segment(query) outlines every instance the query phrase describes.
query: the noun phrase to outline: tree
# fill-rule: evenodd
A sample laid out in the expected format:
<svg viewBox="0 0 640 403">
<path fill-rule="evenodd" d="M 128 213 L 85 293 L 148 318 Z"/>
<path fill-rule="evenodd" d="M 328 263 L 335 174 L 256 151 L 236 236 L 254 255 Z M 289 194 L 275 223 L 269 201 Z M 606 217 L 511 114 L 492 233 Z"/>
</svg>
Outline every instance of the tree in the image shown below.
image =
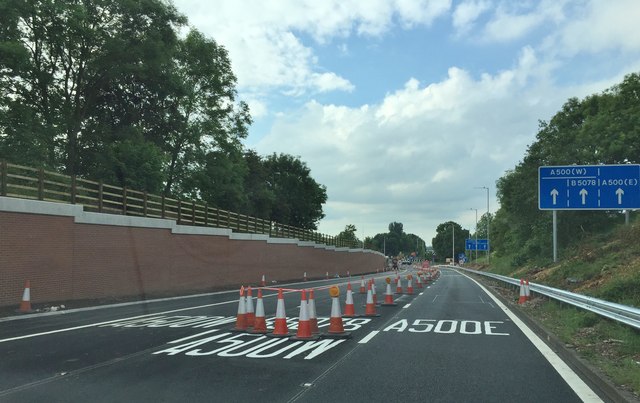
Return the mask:
<svg viewBox="0 0 640 403">
<path fill-rule="evenodd" d="M 465 241 L 469 236 L 469 231 L 464 229 L 457 223 L 450 221 L 438 225 L 436 231 L 436 235 L 432 240 L 432 246 L 437 257 L 452 257 L 452 250 L 454 254 L 453 258 L 457 261 L 457 256 L 465 251 Z"/>
<path fill-rule="evenodd" d="M 640 148 L 640 101 L 640 75 L 636 73 L 626 76 L 622 83 L 600 94 L 589 96 L 582 100 L 570 98 L 549 122 L 540 122 L 535 142 L 530 145 L 524 158 L 514 169 L 507 172 L 497 183 L 497 194 L 501 207 L 496 213 L 491 234 L 493 252 L 506 255 L 511 251 L 518 250 L 518 264 L 531 260 L 549 260 L 552 255 L 551 230 L 551 214 L 537 208 L 537 196 L 538 167 L 548 165 L 578 165 L 638 163 Z M 587 211 L 559 211 L 558 241 L 560 246 L 576 242 L 591 233 L 605 231 L 622 219 L 614 213 Z"/>
<path fill-rule="evenodd" d="M 351 247 L 356 247 L 360 242 L 356 235 L 356 229 L 355 225 L 349 224 L 346 225 L 344 230 L 339 233 L 336 237 L 338 244 Z"/>
<path fill-rule="evenodd" d="M 270 189 L 274 195 L 274 201 L 271 212 L 271 220 L 305 229 L 313 230 L 317 229 L 317 222 L 324 217 L 322 206 L 327 201 L 326 187 L 317 183 L 310 175 L 310 169 L 299 158 L 284 154 L 274 154 L 266 157 L 265 166 L 269 174 L 267 181 Z"/>
</svg>

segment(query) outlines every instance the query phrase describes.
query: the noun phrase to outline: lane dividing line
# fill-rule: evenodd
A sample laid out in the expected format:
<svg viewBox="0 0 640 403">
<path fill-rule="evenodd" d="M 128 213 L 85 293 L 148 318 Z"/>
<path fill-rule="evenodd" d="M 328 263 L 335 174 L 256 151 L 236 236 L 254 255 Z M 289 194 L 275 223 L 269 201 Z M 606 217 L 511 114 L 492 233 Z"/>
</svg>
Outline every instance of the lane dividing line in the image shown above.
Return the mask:
<svg viewBox="0 0 640 403">
<path fill-rule="evenodd" d="M 409 303 L 405 305 L 404 304 L 403 309 L 405 309 L 411 306 L 411 303 Z"/>
<path fill-rule="evenodd" d="M 368 342 L 380 332 L 379 330 L 374 330 L 376 331 L 372 331 L 366 336 L 357 343 L 361 344 L 365 344 Z"/>
<path fill-rule="evenodd" d="M 435 302 L 439 295 L 436 295 L 432 302 Z"/>
<path fill-rule="evenodd" d="M 584 403 L 603 403 L 602 399 L 563 361 L 555 352 L 505 305 L 499 300 L 481 284 L 474 279 L 463 273 L 460 273 L 478 285 L 495 303 L 500 308 L 505 312 L 516 326 L 518 326 L 523 333 L 547 360 Z"/>
</svg>

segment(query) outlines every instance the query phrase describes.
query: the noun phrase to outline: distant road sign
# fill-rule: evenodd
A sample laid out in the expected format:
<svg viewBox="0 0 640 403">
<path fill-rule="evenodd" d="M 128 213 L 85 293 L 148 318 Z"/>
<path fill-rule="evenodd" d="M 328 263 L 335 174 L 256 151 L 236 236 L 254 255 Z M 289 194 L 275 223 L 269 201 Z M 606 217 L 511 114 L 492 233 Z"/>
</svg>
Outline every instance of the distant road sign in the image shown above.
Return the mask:
<svg viewBox="0 0 640 403">
<path fill-rule="evenodd" d="M 476 250 L 487 251 L 488 249 L 489 243 L 487 239 L 477 239 L 477 243 L 475 239 L 466 239 L 465 244 L 465 249 L 468 250 Z"/>
<path fill-rule="evenodd" d="M 609 210 L 632 209 L 640 208 L 640 165 L 636 164 L 626 165 L 598 165 L 546 166 L 539 167 L 538 195 L 539 209 L 544 210 Z"/>
</svg>

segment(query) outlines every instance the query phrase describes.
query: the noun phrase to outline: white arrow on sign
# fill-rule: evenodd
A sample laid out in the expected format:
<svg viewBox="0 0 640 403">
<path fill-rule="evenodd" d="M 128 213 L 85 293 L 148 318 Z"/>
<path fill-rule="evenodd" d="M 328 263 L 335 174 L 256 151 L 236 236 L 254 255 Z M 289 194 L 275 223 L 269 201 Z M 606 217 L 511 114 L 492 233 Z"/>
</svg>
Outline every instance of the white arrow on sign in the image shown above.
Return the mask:
<svg viewBox="0 0 640 403">
<path fill-rule="evenodd" d="M 618 188 L 615 193 L 618 197 L 618 204 L 622 204 L 622 196 L 624 193 L 624 191 L 620 188 Z"/>
<path fill-rule="evenodd" d="M 587 190 L 583 188 L 579 193 L 582 198 L 582 205 L 585 205 L 586 203 L 586 195 L 588 194 Z"/>
<path fill-rule="evenodd" d="M 550 194 L 552 197 L 552 204 L 555 205 L 556 205 L 556 203 L 557 197 L 559 193 L 554 187 L 550 193 Z"/>
</svg>

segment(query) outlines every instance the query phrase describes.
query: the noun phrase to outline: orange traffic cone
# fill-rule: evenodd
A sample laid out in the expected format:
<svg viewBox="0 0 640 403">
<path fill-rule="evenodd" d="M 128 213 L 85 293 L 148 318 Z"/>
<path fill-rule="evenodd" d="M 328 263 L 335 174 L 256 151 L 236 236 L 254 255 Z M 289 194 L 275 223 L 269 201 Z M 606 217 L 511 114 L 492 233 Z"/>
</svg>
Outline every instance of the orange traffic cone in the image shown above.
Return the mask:
<svg viewBox="0 0 640 403">
<path fill-rule="evenodd" d="M 319 330 L 315 303 L 314 292 L 313 288 L 309 290 L 308 305 L 308 309 L 310 326 L 312 334 L 319 334 Z"/>
<path fill-rule="evenodd" d="M 32 312 L 31 304 L 30 299 L 30 280 L 26 280 L 22 298 L 19 308 L 16 312 L 23 313 L 28 313 Z"/>
<path fill-rule="evenodd" d="M 306 295 L 306 291 L 303 289 L 301 293 L 300 311 L 297 331 L 296 336 L 291 337 L 292 340 L 314 340 L 320 337 L 314 336 L 311 331 L 311 325 L 309 319 L 308 307 L 308 303 Z"/>
<path fill-rule="evenodd" d="M 394 302 L 393 298 L 393 294 L 391 288 L 391 280 L 388 276 L 386 279 L 387 284 L 385 296 L 385 300 L 382 306 L 394 306 L 398 305 Z"/>
<path fill-rule="evenodd" d="M 347 286 L 346 298 L 345 307 L 345 311 L 344 316 L 347 317 L 356 317 L 355 310 L 353 299 L 351 283 L 349 282 Z"/>
<path fill-rule="evenodd" d="M 398 277 L 397 280 L 396 293 L 398 294 L 402 294 L 403 292 L 402 286 L 402 282 L 401 278 Z"/>
<path fill-rule="evenodd" d="M 266 287 L 266 279 L 264 274 L 263 273 L 261 281 L 261 285 L 262 287 Z"/>
<path fill-rule="evenodd" d="M 371 284 L 370 282 L 368 289 L 367 295 L 365 312 L 365 316 L 380 316 L 380 315 L 376 313 L 375 305 L 373 301 L 373 297 Z"/>
<path fill-rule="evenodd" d="M 332 286 L 329 291 L 332 301 L 331 311 L 330 322 L 328 333 L 323 334 L 323 337 L 328 338 L 351 338 L 351 332 L 345 332 L 341 314 L 340 306 L 339 297 L 340 292 L 338 286 Z"/>
<path fill-rule="evenodd" d="M 531 299 L 530 291 L 529 280 L 527 280 L 529 279 L 525 280 L 525 296 L 527 301 Z"/>
<path fill-rule="evenodd" d="M 263 302 L 262 297 L 262 290 L 258 289 L 257 301 L 256 302 L 255 318 L 253 326 L 251 333 L 258 333 L 263 334 L 267 333 L 266 322 Z"/>
<path fill-rule="evenodd" d="M 247 330 L 246 311 L 246 300 L 244 294 L 244 286 L 242 286 L 240 290 L 240 294 L 237 314 L 236 325 L 233 331 L 238 331 L 242 332 Z"/>
<path fill-rule="evenodd" d="M 526 296 L 525 291 L 524 280 L 522 279 L 520 279 L 520 293 L 519 297 L 518 304 L 523 304 L 525 301 L 526 303 Z"/>
<path fill-rule="evenodd" d="M 283 290 L 279 288 L 277 302 L 276 315 L 274 325 L 274 331 L 266 336 L 275 337 L 288 337 L 289 333 L 286 321 L 285 305 L 284 303 Z"/>
<path fill-rule="evenodd" d="M 412 281 L 412 277 L 413 276 L 409 275 L 407 277 L 408 282 L 407 285 L 407 294 L 412 295 L 414 290 L 413 291 Z"/>
<path fill-rule="evenodd" d="M 422 279 L 422 275 L 421 273 L 417 275 L 417 284 L 418 288 L 422 289 L 423 287 Z"/>
<path fill-rule="evenodd" d="M 247 327 L 253 327 L 253 325 L 255 321 L 255 315 L 254 311 L 252 294 L 252 290 L 251 286 L 248 286 L 246 298 L 246 308 L 245 310 Z"/>
<path fill-rule="evenodd" d="M 364 277 L 363 275 L 361 278 L 360 288 L 359 292 L 361 293 L 359 294 L 366 294 L 366 289 Z"/>
</svg>

